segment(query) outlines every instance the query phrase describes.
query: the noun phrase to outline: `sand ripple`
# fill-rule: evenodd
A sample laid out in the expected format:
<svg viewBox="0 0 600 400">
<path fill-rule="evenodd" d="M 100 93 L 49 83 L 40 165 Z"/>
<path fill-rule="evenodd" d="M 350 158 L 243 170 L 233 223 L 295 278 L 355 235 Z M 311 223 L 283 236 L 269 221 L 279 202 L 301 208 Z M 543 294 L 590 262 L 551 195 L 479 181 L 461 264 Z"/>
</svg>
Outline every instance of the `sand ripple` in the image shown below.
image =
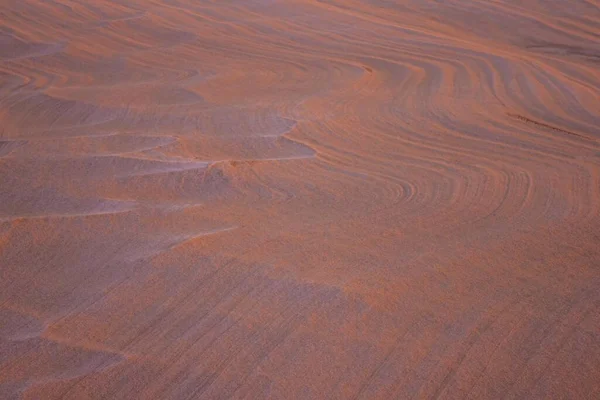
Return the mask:
<svg viewBox="0 0 600 400">
<path fill-rule="evenodd" d="M 593 399 L 600 393 L 600 4 L 596 1 L 370 0 L 153 0 L 23 0 L 2 2 L 0 23 L 0 399 L 242 399 L 430 399 Z"/>
</svg>

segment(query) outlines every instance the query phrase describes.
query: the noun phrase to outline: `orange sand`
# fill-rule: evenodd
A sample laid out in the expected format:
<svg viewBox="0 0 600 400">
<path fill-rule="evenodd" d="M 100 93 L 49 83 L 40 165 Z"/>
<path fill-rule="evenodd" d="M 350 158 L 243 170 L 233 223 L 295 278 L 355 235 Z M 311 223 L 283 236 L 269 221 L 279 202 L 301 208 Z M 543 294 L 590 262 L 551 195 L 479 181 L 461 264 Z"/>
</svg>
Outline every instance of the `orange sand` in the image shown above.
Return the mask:
<svg viewBox="0 0 600 400">
<path fill-rule="evenodd" d="M 597 0 L 551 1 L 533 0 L 231 0 L 3 0 L 0 13 L 0 399 L 597 399 L 600 391 L 600 4 Z"/>
</svg>

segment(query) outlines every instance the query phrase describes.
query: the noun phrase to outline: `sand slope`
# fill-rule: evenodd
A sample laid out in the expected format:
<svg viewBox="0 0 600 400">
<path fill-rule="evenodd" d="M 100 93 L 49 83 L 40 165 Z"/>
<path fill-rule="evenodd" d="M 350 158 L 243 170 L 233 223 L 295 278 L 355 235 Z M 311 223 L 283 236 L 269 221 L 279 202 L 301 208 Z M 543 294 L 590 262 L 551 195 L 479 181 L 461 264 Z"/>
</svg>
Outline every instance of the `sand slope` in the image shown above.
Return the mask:
<svg viewBox="0 0 600 400">
<path fill-rule="evenodd" d="M 0 9 L 0 399 L 597 399 L 600 391 L 600 6 L 597 1 L 249 0 L 224 1 L 182 0 L 7 0 Z"/>
</svg>

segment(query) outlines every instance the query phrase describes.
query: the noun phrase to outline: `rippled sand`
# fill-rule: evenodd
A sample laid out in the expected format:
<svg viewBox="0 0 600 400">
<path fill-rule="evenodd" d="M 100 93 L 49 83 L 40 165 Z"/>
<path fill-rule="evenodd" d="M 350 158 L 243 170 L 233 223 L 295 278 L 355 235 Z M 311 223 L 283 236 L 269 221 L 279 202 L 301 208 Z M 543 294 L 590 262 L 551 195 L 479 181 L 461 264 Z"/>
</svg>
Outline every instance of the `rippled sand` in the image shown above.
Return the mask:
<svg viewBox="0 0 600 400">
<path fill-rule="evenodd" d="M 0 10 L 0 399 L 499 399 L 598 399 L 600 388 L 600 3 L 596 0 L 559 1 L 475 0 L 234 0 L 4 0 Z"/>
</svg>

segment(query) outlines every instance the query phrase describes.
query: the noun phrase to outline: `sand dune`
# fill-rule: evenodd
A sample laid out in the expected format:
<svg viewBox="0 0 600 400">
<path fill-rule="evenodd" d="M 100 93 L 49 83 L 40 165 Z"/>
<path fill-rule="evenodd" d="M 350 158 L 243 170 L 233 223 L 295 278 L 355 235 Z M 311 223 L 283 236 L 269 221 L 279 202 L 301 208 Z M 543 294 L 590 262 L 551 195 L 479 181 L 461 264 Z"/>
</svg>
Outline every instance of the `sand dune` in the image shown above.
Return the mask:
<svg viewBox="0 0 600 400">
<path fill-rule="evenodd" d="M 0 399 L 597 399 L 600 393 L 600 5 L 597 1 L 370 0 L 23 0 L 2 2 L 0 16 Z"/>
</svg>

